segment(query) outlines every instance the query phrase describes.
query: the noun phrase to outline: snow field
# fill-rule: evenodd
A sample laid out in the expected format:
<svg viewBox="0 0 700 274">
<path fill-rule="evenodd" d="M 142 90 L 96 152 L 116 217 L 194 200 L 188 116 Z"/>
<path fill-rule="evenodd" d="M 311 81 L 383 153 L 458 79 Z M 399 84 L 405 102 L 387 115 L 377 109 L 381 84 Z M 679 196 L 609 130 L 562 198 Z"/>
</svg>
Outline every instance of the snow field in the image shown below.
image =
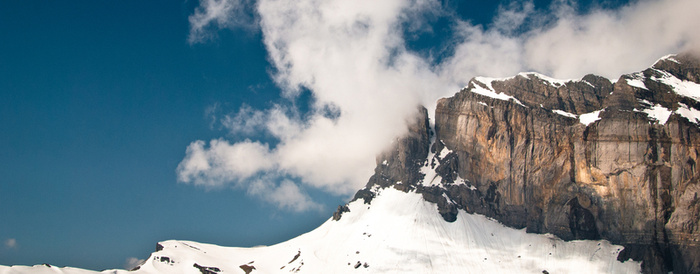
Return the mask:
<svg viewBox="0 0 700 274">
<path fill-rule="evenodd" d="M 522 230 L 512 229 L 486 217 L 459 212 L 457 221 L 450 223 L 444 221 L 437 211 L 437 206 L 422 199 L 421 195 L 413 192 L 406 193 L 390 188 L 379 190 L 376 198 L 368 205 L 359 200 L 349 204 L 350 212 L 346 212 L 339 221 L 329 220 L 318 228 L 291 240 L 273 246 L 246 248 L 224 247 L 193 242 L 172 240 L 161 243 L 163 250 L 153 253 L 140 269 L 132 273 L 201 273 L 193 264 L 227 273 L 242 273 L 241 264 L 255 267 L 252 273 L 494 273 L 502 272 L 539 273 L 545 270 L 551 273 L 639 273 L 641 264 L 631 261 L 622 263 L 615 259 L 622 248 L 604 241 L 576 241 L 566 242 L 550 235 L 529 234 Z M 96 273 L 73 269 L 63 269 L 55 272 L 26 272 L 31 273 L 64 273 L 71 274 Z M 0 273 L 26 273 L 7 271 L 0 267 Z M 128 273 L 123 271 L 105 273 Z"/>
</svg>

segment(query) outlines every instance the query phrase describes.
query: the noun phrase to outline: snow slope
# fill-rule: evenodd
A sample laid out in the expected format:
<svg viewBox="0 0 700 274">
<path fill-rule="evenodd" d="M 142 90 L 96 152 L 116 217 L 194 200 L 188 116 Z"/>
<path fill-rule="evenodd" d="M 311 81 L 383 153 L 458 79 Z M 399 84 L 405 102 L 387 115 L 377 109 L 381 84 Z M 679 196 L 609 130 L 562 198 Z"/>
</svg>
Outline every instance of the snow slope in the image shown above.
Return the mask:
<svg viewBox="0 0 700 274">
<path fill-rule="evenodd" d="M 255 268 L 251 273 L 469 273 L 494 273 L 501 272 L 542 273 L 544 269 L 550 273 L 640 273 L 640 264 L 632 261 L 622 263 L 615 259 L 622 248 L 604 241 L 577 241 L 565 242 L 551 235 L 529 234 L 524 231 L 506 227 L 481 215 L 473 215 L 460 211 L 456 222 L 448 223 L 439 215 L 435 204 L 427 202 L 419 194 L 401 192 L 392 188 L 378 190 L 378 194 L 369 206 L 360 199 L 349 204 L 350 212 L 344 213 L 339 221 L 330 220 L 314 230 L 291 240 L 272 246 L 245 248 L 224 247 L 193 242 L 172 240 L 160 243 L 163 249 L 156 252 L 136 271 L 108 270 L 100 273 L 244 273 L 243 268 Z M 0 274 L 19 273 L 62 273 L 71 274 L 98 273 L 77 269 L 40 266 L 30 267 L 23 266 L 7 267 L 0 266 Z M 200 271 L 200 267 L 211 272 Z"/>
</svg>

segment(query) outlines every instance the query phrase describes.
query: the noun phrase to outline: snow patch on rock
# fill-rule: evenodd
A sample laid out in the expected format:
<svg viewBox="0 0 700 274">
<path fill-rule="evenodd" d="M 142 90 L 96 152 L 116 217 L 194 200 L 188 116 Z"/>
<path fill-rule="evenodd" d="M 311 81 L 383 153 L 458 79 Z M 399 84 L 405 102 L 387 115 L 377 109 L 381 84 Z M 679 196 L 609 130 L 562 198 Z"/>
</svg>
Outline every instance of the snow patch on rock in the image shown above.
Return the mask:
<svg viewBox="0 0 700 274">
<path fill-rule="evenodd" d="M 579 122 L 587 126 L 594 122 L 599 120 L 601 119 L 599 116 L 602 111 L 604 111 L 604 108 L 603 110 L 599 110 L 591 112 L 592 113 L 581 114 L 579 117 Z"/>
<path fill-rule="evenodd" d="M 522 72 L 517 75 L 529 78 L 532 76 L 545 81 L 556 87 L 562 86 L 569 82 L 576 82 L 580 80 L 578 79 L 558 79 L 554 78 L 535 72 Z"/>
<path fill-rule="evenodd" d="M 664 125 L 667 121 L 670 116 L 673 112 L 670 110 L 658 104 L 655 105 L 649 108 L 644 109 L 640 112 L 643 112 L 647 114 L 649 118 L 650 118 L 659 122 L 659 124 Z"/>
<path fill-rule="evenodd" d="M 700 84 L 691 81 L 687 81 L 681 80 L 669 73 L 661 70 L 655 70 L 663 76 L 660 77 L 652 76 L 651 79 L 665 84 L 673 88 L 674 92 L 682 96 L 690 98 L 696 101 L 700 102 Z"/>
<path fill-rule="evenodd" d="M 470 91 L 481 95 L 505 101 L 513 100 L 516 103 L 522 106 L 526 106 L 515 97 L 514 97 L 501 92 L 497 93 L 494 90 L 492 86 L 492 82 L 497 80 L 500 81 L 505 79 L 490 78 L 486 77 L 475 77 L 473 81 L 473 87 Z"/>
<path fill-rule="evenodd" d="M 628 75 L 630 78 L 625 79 L 627 84 L 631 86 L 647 90 L 649 89 L 646 86 L 643 81 L 644 77 L 645 76 L 641 73 L 637 73 Z"/>
<path fill-rule="evenodd" d="M 578 116 L 574 114 L 561 110 L 556 109 L 551 111 L 553 112 L 560 115 L 567 117 L 576 119 Z"/>
<path fill-rule="evenodd" d="M 679 103 L 679 108 L 674 112 L 685 118 L 689 121 L 696 124 L 700 121 L 700 111 L 696 109 L 689 107 L 683 103 Z"/>
</svg>

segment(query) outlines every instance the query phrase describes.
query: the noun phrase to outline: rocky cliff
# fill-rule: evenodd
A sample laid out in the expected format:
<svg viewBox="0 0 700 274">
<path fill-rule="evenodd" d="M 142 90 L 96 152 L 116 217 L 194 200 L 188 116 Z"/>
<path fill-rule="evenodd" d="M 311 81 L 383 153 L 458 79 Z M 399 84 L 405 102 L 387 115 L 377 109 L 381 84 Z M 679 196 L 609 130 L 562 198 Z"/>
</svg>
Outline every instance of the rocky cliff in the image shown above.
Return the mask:
<svg viewBox="0 0 700 274">
<path fill-rule="evenodd" d="M 614 83 L 605 78 L 588 75 L 579 80 L 556 80 L 534 73 L 522 73 L 512 78 L 498 79 L 478 77 L 471 80 L 468 86 L 450 98 L 437 101 L 433 133 L 426 109 L 421 109 L 407 136 L 396 140 L 394 147 L 377 158 L 377 168 L 365 188 L 354 197 L 370 203 L 377 188 L 393 187 L 400 190 L 422 193 L 424 199 L 435 203 L 446 222 L 456 221 L 458 210 L 486 215 L 512 227 L 525 228 L 532 233 L 551 233 L 565 240 L 586 239 L 604 239 L 626 247 L 617 259 L 643 261 L 643 271 L 649 273 L 700 273 L 700 217 L 698 159 L 700 144 L 700 60 L 690 55 L 665 56 L 647 70 L 622 76 Z"/>
</svg>

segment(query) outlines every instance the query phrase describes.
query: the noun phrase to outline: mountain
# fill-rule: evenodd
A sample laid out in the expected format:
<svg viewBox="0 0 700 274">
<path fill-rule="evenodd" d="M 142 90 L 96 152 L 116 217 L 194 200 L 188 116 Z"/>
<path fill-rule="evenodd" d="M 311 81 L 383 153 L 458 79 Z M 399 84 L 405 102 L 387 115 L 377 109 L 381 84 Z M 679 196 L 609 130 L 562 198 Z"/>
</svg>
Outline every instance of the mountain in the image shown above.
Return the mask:
<svg viewBox="0 0 700 274">
<path fill-rule="evenodd" d="M 159 243 L 157 249 L 143 265 L 133 272 L 122 270 L 109 270 L 101 273 L 202 273 L 206 274 L 221 273 L 462 273 L 476 273 L 511 272 L 516 269 L 525 273 L 639 273 L 640 264 L 633 261 L 622 263 L 615 259 L 623 248 L 605 241 L 564 241 L 552 235 L 529 234 L 525 231 L 506 227 L 484 216 L 458 211 L 455 222 L 446 222 L 437 212 L 437 206 L 414 192 L 405 193 L 390 187 L 381 189 L 377 187 L 372 190 L 374 197 L 369 205 L 363 200 L 357 200 L 347 205 L 337 220 L 331 219 L 313 231 L 277 245 L 251 248 L 233 248 L 193 242 L 172 240 Z M 0 273 L 56 273 L 79 274 L 92 272 L 39 265 L 31 267 L 0 268 Z"/>
<path fill-rule="evenodd" d="M 697 124 L 700 114 L 700 60 L 689 55 L 663 57 L 650 68 L 641 72 L 622 76 L 614 84 L 603 78 L 589 75 L 578 81 L 558 81 L 534 74 L 521 74 L 512 78 L 500 80 L 477 78 L 452 98 L 439 100 L 436 111 L 436 138 L 435 153 L 445 155 L 435 169 L 442 178 L 448 178 L 435 193 L 445 193 L 454 207 L 492 217 L 511 227 L 522 228 L 534 233 L 551 233 L 566 240 L 579 239 L 605 239 L 626 247 L 619 259 L 642 260 L 645 272 L 700 273 L 700 213 L 697 157 L 700 138 Z M 476 188 L 450 184 L 452 178 L 464 180 Z M 511 96 L 505 101 L 501 96 Z"/>
<path fill-rule="evenodd" d="M 135 271 L 107 270 L 100 273 L 354 273 L 359 272 L 460 273 L 505 272 L 546 273 L 700 273 L 700 209 L 697 167 L 700 141 L 700 59 L 682 54 L 663 57 L 647 70 L 622 76 L 614 83 L 605 78 L 588 75 L 579 80 L 557 80 L 535 73 L 524 73 L 505 79 L 477 77 L 451 98 L 444 98 L 437 101 L 433 125 L 425 108 L 419 108 L 406 136 L 396 139 L 391 148 L 378 156 L 375 173 L 349 204 L 339 207 L 328 221 L 315 230 L 277 245 L 248 248 L 237 248 L 174 240 L 158 243 L 156 251 Z M 0 267 L 0 273 L 95 273 L 86 270 L 39 265 Z"/>
<path fill-rule="evenodd" d="M 367 187 L 356 194 L 356 199 L 372 200 L 372 187 L 393 187 L 404 191 L 421 193 L 424 199 L 437 204 L 439 212 L 447 222 L 456 221 L 460 211 L 485 215 L 510 227 L 523 228 L 532 233 L 550 233 L 564 240 L 603 239 L 625 247 L 617 259 L 641 261 L 645 273 L 700 273 L 700 212 L 697 157 L 700 140 L 698 125 L 700 112 L 700 61 L 689 54 L 663 57 L 647 70 L 622 76 L 614 83 L 602 77 L 588 75 L 579 80 L 558 80 L 534 73 L 522 73 L 514 77 L 499 79 L 477 77 L 453 97 L 440 99 L 435 110 L 435 136 L 431 145 L 425 122 L 415 122 L 410 135 L 399 142 L 395 149 L 380 156 L 378 166 Z"/>
</svg>

